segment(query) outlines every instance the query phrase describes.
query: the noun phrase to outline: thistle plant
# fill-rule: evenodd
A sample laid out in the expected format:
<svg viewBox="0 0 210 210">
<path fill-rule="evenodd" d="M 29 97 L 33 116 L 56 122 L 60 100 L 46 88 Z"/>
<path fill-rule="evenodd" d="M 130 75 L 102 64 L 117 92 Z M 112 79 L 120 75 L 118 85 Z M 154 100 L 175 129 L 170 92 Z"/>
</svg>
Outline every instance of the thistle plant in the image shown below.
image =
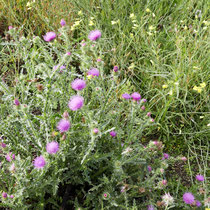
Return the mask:
<svg viewBox="0 0 210 210">
<path fill-rule="evenodd" d="M 102 57 L 102 47 L 106 43 L 100 30 L 95 30 L 86 35 L 85 45 L 76 41 L 72 43 L 66 33 L 67 27 L 62 20 L 59 37 L 55 32 L 48 32 L 43 38 L 37 37 L 29 38 L 21 37 L 17 30 L 9 31 L 13 41 L 7 52 L 14 52 L 14 58 L 21 63 L 15 71 L 14 86 L 9 86 L 6 81 L 0 81 L 1 105 L 1 122 L 0 126 L 1 144 L 0 152 L 1 168 L 0 184 L 2 193 L 1 206 L 20 209 L 28 209 L 32 208 L 43 209 L 47 207 L 54 208 L 67 205 L 77 208 L 115 209 L 128 209 L 134 206 L 142 209 L 155 204 L 158 198 L 157 190 L 162 193 L 164 201 L 162 205 L 167 208 L 174 205 L 174 199 L 167 194 L 165 190 L 167 182 L 164 178 L 164 173 L 171 161 L 176 160 L 163 151 L 164 147 L 160 141 L 150 141 L 147 145 L 141 142 L 145 129 L 156 124 L 148 107 L 146 99 L 142 99 L 144 93 L 139 93 L 127 85 L 127 78 L 123 79 L 120 66 L 113 66 L 109 74 L 104 73 L 108 68 L 102 60 L 98 61 L 98 57 Z M 70 197 L 68 204 L 65 203 L 65 195 Z M 65 192 L 60 196 L 61 191 Z"/>
</svg>

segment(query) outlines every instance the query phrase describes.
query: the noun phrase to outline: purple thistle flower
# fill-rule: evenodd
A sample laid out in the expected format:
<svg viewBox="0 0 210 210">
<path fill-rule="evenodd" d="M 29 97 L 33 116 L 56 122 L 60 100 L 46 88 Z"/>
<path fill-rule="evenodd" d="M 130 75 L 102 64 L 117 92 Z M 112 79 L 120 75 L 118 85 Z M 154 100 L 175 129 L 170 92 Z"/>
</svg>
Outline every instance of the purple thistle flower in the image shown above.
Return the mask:
<svg viewBox="0 0 210 210">
<path fill-rule="evenodd" d="M 66 25 L 66 23 L 64 19 L 61 19 L 60 23 L 62 27 Z"/>
<path fill-rule="evenodd" d="M 6 144 L 2 142 L 0 144 L 2 148 L 5 148 L 6 146 Z"/>
<path fill-rule="evenodd" d="M 15 164 L 14 163 L 10 166 L 9 170 L 12 172 L 16 171 L 15 170 Z"/>
<path fill-rule="evenodd" d="M 165 153 L 163 153 L 163 159 L 168 159 L 170 157 L 169 154 Z"/>
<path fill-rule="evenodd" d="M 97 76 L 98 77 L 100 73 L 98 69 L 96 68 L 92 68 L 86 73 L 89 75 L 93 76 Z"/>
<path fill-rule="evenodd" d="M 97 62 L 101 62 L 102 61 L 99 57 L 97 60 Z"/>
<path fill-rule="evenodd" d="M 11 159 L 15 160 L 15 154 L 12 154 L 10 151 L 6 156 L 6 160 L 10 162 L 13 160 Z"/>
<path fill-rule="evenodd" d="M 54 32 L 47 32 L 46 35 L 43 36 L 44 40 L 48 42 L 49 42 L 55 39 L 56 37 L 56 33 Z"/>
<path fill-rule="evenodd" d="M 13 26 L 9 26 L 8 29 L 9 30 L 13 29 Z"/>
<path fill-rule="evenodd" d="M 113 138 L 114 137 L 118 134 L 114 131 L 111 131 L 110 134 Z"/>
<path fill-rule="evenodd" d="M 119 70 L 118 66 L 114 66 L 114 69 L 113 67 L 114 72 L 117 72 Z"/>
<path fill-rule="evenodd" d="M 144 111 L 145 110 L 145 106 L 143 106 L 140 108 Z"/>
<path fill-rule="evenodd" d="M 7 198 L 7 193 L 5 192 L 3 192 L 2 195 L 3 198 Z"/>
<path fill-rule="evenodd" d="M 167 180 L 162 180 L 162 184 L 165 185 L 167 185 Z"/>
<path fill-rule="evenodd" d="M 54 154 L 58 152 L 59 148 L 59 144 L 57 142 L 53 141 L 51 142 L 46 145 L 46 149 L 49 154 Z"/>
<path fill-rule="evenodd" d="M 67 111 L 66 110 L 63 114 L 63 117 L 66 119 L 70 118 L 69 117 L 69 115 Z"/>
<path fill-rule="evenodd" d="M 14 198 L 14 195 L 10 195 L 10 198 Z"/>
<path fill-rule="evenodd" d="M 97 134 L 99 131 L 97 128 L 94 128 L 93 131 L 93 133 Z"/>
<path fill-rule="evenodd" d="M 19 107 L 20 103 L 18 99 L 14 99 L 14 103 L 17 107 L 18 105 Z"/>
<path fill-rule="evenodd" d="M 183 161 L 187 161 L 187 158 L 185 157 L 181 157 L 182 162 Z"/>
<path fill-rule="evenodd" d="M 43 156 L 42 155 L 37 157 L 34 159 L 34 160 L 33 164 L 35 168 L 39 169 L 43 168 L 46 164 L 46 162 Z"/>
<path fill-rule="evenodd" d="M 196 179 L 199 181 L 204 181 L 204 176 L 200 175 L 196 175 Z"/>
<path fill-rule="evenodd" d="M 148 112 L 147 115 L 149 118 L 151 116 L 151 112 Z"/>
<path fill-rule="evenodd" d="M 123 94 L 122 93 L 122 98 L 126 99 L 127 100 L 131 98 L 131 96 L 127 93 Z"/>
<path fill-rule="evenodd" d="M 88 37 L 91 41 L 95 41 L 99 39 L 101 36 L 101 32 L 98 30 L 94 30 L 89 33 Z"/>
<path fill-rule="evenodd" d="M 147 168 L 150 173 L 152 171 L 152 167 L 150 166 L 147 167 Z"/>
<path fill-rule="evenodd" d="M 66 69 L 66 66 L 64 65 L 63 64 L 60 68 L 60 70 L 62 70 Z"/>
<path fill-rule="evenodd" d="M 71 52 L 67 52 L 66 54 L 70 56 L 71 54 Z"/>
<path fill-rule="evenodd" d="M 87 43 L 83 42 L 81 44 L 82 47 L 86 46 L 86 44 Z"/>
<path fill-rule="evenodd" d="M 196 206 L 199 207 L 202 205 L 200 201 L 196 200 Z"/>
<path fill-rule="evenodd" d="M 144 103 L 148 101 L 146 99 L 142 99 L 143 104 Z"/>
<path fill-rule="evenodd" d="M 53 68 L 53 70 L 57 70 L 58 66 L 59 65 L 55 65 Z"/>
<path fill-rule="evenodd" d="M 84 98 L 81 96 L 72 96 L 68 104 L 69 108 L 73 111 L 75 111 L 81 108 L 82 108 L 82 107 L 84 103 Z"/>
<path fill-rule="evenodd" d="M 141 99 L 141 95 L 137 92 L 135 92 L 130 96 L 132 97 L 134 101 L 139 101 Z"/>
<path fill-rule="evenodd" d="M 86 86 L 86 82 L 84 80 L 80 79 L 75 79 L 71 84 L 71 86 L 73 89 L 78 91 L 84 89 Z"/>
<path fill-rule="evenodd" d="M 154 210 L 154 206 L 153 205 L 149 205 L 147 209 L 148 210 Z"/>
<path fill-rule="evenodd" d="M 57 129 L 61 132 L 65 132 L 69 130 L 70 126 L 71 126 L 69 121 L 65 119 L 61 119 L 58 124 L 57 127 Z"/>
<path fill-rule="evenodd" d="M 195 199 L 192 193 L 188 192 L 184 193 L 183 197 L 183 201 L 187 204 L 191 204 L 194 203 Z"/>
</svg>

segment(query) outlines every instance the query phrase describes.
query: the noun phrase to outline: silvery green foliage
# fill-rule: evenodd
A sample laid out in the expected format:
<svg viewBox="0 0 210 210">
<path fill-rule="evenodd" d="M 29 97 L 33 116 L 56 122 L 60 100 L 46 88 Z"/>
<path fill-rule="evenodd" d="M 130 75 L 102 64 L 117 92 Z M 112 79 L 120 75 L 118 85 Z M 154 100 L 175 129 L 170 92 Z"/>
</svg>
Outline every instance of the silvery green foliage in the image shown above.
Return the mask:
<svg viewBox="0 0 210 210">
<path fill-rule="evenodd" d="M 1 105 L 0 128 L 0 135 L 3 141 L 7 146 L 1 149 L 1 171 L 0 180 L 1 190 L 15 197 L 2 199 L 2 206 L 25 209 L 35 208 L 42 209 L 47 206 L 57 208 L 64 203 L 62 199 L 65 191 L 59 199 L 59 189 L 66 189 L 66 186 L 70 186 L 70 205 L 78 207 L 113 209 L 145 208 L 148 203 L 156 199 L 154 192 L 157 181 L 162 180 L 162 175 L 159 169 L 168 167 L 167 160 L 162 161 L 162 147 L 158 149 L 151 144 L 145 147 L 141 142 L 144 129 L 153 124 L 150 117 L 146 116 L 146 111 L 141 110 L 142 100 L 138 103 L 131 100 L 122 99 L 121 95 L 126 92 L 134 92 L 127 79 L 121 79 L 121 73 L 112 71 L 108 74 L 103 73 L 109 68 L 103 62 L 96 62 L 97 57 L 102 57 L 105 52 L 100 51 L 106 43 L 103 39 L 93 45 L 88 40 L 85 46 L 81 46 L 79 42 L 71 43 L 62 27 L 59 41 L 46 43 L 39 37 L 27 38 L 18 36 L 18 32 L 12 31 L 11 35 L 13 38 L 12 42 L 4 43 L 3 54 L 5 60 L 8 52 L 12 54 L 14 62 L 19 62 L 15 70 L 15 77 L 12 86 L 5 79 L 0 82 Z M 71 82 L 76 78 L 82 78 L 86 80 L 87 84 L 86 88 L 78 93 L 85 98 L 84 106 L 79 110 L 74 112 L 67 107 L 70 97 L 77 94 L 71 87 Z M 71 126 L 70 130 L 64 134 L 58 133 L 56 127 L 63 114 L 67 109 Z M 54 155 L 46 153 L 46 144 L 52 141 L 59 142 L 59 152 Z M 43 169 L 37 170 L 33 165 L 34 158 L 43 155 L 47 163 Z M 87 76 L 87 71 L 92 67 L 98 68 L 101 76 L 91 78 Z M 16 154 L 16 159 L 11 162 L 6 161 L 5 156 L 9 152 Z M 115 129 L 117 137 L 111 137 L 109 133 Z M 148 165 L 153 165 L 153 172 L 149 173 L 147 169 Z M 19 106 L 13 105 L 16 97 L 20 102 Z M 15 163 L 15 169 L 10 171 L 11 163 Z M 93 128 L 98 128 L 99 132 L 94 135 Z M 67 50 L 72 52 L 70 56 L 66 54 Z M 60 71 L 62 64 L 67 67 Z M 57 64 L 57 69 L 53 68 Z"/>
</svg>

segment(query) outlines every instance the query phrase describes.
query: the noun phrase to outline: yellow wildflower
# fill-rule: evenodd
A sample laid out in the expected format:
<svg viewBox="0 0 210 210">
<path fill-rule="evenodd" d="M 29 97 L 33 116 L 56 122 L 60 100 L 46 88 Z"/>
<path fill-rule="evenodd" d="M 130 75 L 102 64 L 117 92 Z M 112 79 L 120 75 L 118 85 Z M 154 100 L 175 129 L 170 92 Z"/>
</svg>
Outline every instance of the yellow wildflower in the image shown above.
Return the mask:
<svg viewBox="0 0 210 210">
<path fill-rule="evenodd" d="M 131 13 L 130 16 L 131 19 L 134 19 L 135 17 L 134 13 Z"/>
<path fill-rule="evenodd" d="M 201 89 L 202 88 L 206 87 L 206 83 L 204 82 L 200 84 Z"/>
<path fill-rule="evenodd" d="M 147 7 L 146 12 L 150 13 L 152 11 L 148 8 Z"/>
<path fill-rule="evenodd" d="M 163 90 L 164 89 L 168 88 L 168 85 L 162 85 Z"/>
<path fill-rule="evenodd" d="M 89 22 L 89 26 L 93 26 L 94 24 L 94 23 L 91 19 Z"/>
<path fill-rule="evenodd" d="M 132 69 L 135 67 L 135 64 L 133 63 L 127 68 Z"/>
<path fill-rule="evenodd" d="M 168 94 L 171 95 L 173 94 L 173 91 L 171 89 Z"/>
<path fill-rule="evenodd" d="M 80 10 L 78 13 L 79 16 L 82 16 L 83 14 L 84 13 Z"/>
<path fill-rule="evenodd" d="M 198 92 L 199 93 L 203 92 L 202 91 L 202 87 L 200 87 L 194 86 L 193 89 L 194 90 Z"/>
<path fill-rule="evenodd" d="M 149 30 L 152 30 L 156 28 L 153 26 L 149 26 Z"/>
<path fill-rule="evenodd" d="M 208 26 L 209 24 L 209 22 L 204 20 L 203 23 Z"/>
<path fill-rule="evenodd" d="M 120 22 L 119 18 L 117 21 L 111 21 L 111 24 L 114 25 L 120 23 Z"/>
<path fill-rule="evenodd" d="M 87 77 L 88 79 L 92 79 L 92 75 L 88 75 Z"/>
</svg>

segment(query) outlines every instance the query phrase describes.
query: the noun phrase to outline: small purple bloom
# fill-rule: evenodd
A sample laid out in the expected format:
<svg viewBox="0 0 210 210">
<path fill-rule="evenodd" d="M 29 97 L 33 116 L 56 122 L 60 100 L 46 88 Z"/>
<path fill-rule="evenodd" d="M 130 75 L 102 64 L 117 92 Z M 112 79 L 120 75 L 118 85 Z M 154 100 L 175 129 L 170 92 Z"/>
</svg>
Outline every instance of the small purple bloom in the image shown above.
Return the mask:
<svg viewBox="0 0 210 210">
<path fill-rule="evenodd" d="M 91 41 L 95 41 L 99 39 L 101 36 L 101 32 L 98 30 L 94 30 L 89 33 L 88 37 Z"/>
<path fill-rule="evenodd" d="M 6 146 L 6 144 L 2 142 L 0 143 L 1 147 L 5 148 Z"/>
<path fill-rule="evenodd" d="M 6 160 L 10 162 L 13 160 L 11 159 L 15 160 L 15 154 L 12 154 L 10 151 L 6 156 Z"/>
<path fill-rule="evenodd" d="M 167 180 L 162 180 L 162 184 L 165 185 L 167 185 Z"/>
<path fill-rule="evenodd" d="M 93 131 L 93 133 L 97 134 L 99 131 L 97 128 L 94 128 Z"/>
<path fill-rule="evenodd" d="M 60 120 L 57 126 L 57 129 L 61 132 L 65 132 L 69 130 L 70 126 L 71 126 L 69 121 L 65 119 L 61 119 L 63 120 Z"/>
<path fill-rule="evenodd" d="M 82 47 L 86 46 L 86 44 L 87 43 L 83 42 L 81 44 Z"/>
<path fill-rule="evenodd" d="M 192 193 L 188 192 L 184 193 L 183 197 L 183 201 L 187 204 L 191 204 L 194 203 L 195 199 Z"/>
<path fill-rule="evenodd" d="M 201 201 L 200 203 L 197 199 L 196 202 L 196 206 L 199 207 L 201 206 Z"/>
<path fill-rule="evenodd" d="M 96 68 L 92 68 L 86 73 L 89 75 L 93 76 L 97 76 L 98 77 L 100 73 L 98 69 Z"/>
<path fill-rule="evenodd" d="M 97 62 L 101 62 L 102 61 L 99 57 L 97 60 Z"/>
<path fill-rule="evenodd" d="M 55 39 L 56 37 L 56 33 L 54 32 L 47 32 L 46 35 L 43 36 L 44 40 L 48 42 L 49 42 Z"/>
<path fill-rule="evenodd" d="M 151 120 L 151 122 L 154 122 L 155 121 L 152 117 Z"/>
<path fill-rule="evenodd" d="M 71 52 L 67 52 L 66 54 L 70 56 L 71 54 Z"/>
<path fill-rule="evenodd" d="M 34 160 L 33 164 L 35 168 L 39 169 L 43 168 L 46 164 L 46 162 L 43 156 L 42 155 L 37 157 L 34 159 Z"/>
<path fill-rule="evenodd" d="M 150 173 L 152 171 L 152 167 L 150 166 L 147 167 L 147 168 Z"/>
<path fill-rule="evenodd" d="M 69 115 L 67 111 L 66 110 L 63 114 L 63 117 L 66 119 L 70 118 L 69 117 Z"/>
<path fill-rule="evenodd" d="M 114 72 L 117 72 L 119 70 L 118 66 L 114 66 L 114 69 L 113 67 Z"/>
<path fill-rule="evenodd" d="M 84 80 L 80 79 L 75 79 L 71 84 L 71 86 L 73 89 L 78 91 L 84 89 L 86 86 L 86 82 Z"/>
<path fill-rule="evenodd" d="M 5 192 L 3 192 L 2 195 L 3 198 L 7 198 L 7 193 Z"/>
<path fill-rule="evenodd" d="M 134 101 L 139 101 L 141 99 L 141 95 L 137 92 L 135 92 L 130 96 L 132 97 Z"/>
<path fill-rule="evenodd" d="M 143 106 L 140 108 L 144 111 L 145 110 L 145 106 Z"/>
<path fill-rule="evenodd" d="M 19 107 L 20 103 L 18 99 L 14 99 L 14 103 L 17 107 L 18 105 Z"/>
<path fill-rule="evenodd" d="M 122 98 L 126 99 L 127 100 L 131 98 L 131 96 L 127 93 L 123 94 L 122 93 Z"/>
<path fill-rule="evenodd" d="M 148 112 L 147 115 L 149 118 L 151 116 L 151 112 Z"/>
<path fill-rule="evenodd" d="M 185 157 L 181 157 L 182 162 L 183 161 L 187 161 L 187 158 Z"/>
<path fill-rule="evenodd" d="M 53 70 L 57 70 L 58 66 L 59 65 L 55 65 L 53 68 Z"/>
<path fill-rule="evenodd" d="M 14 198 L 14 195 L 10 195 L 10 198 Z"/>
<path fill-rule="evenodd" d="M 63 19 L 62 18 L 60 22 L 61 26 L 65 26 L 66 24 L 65 20 Z"/>
<path fill-rule="evenodd" d="M 118 134 L 114 131 L 111 131 L 110 134 L 113 138 L 114 137 Z"/>
<path fill-rule="evenodd" d="M 82 108 L 82 107 L 84 103 L 84 98 L 81 96 L 72 96 L 68 104 L 69 108 L 73 111 L 75 111 L 81 108 Z"/>
<path fill-rule="evenodd" d="M 200 175 L 196 175 L 196 179 L 199 181 L 204 181 L 204 176 Z"/>
<path fill-rule="evenodd" d="M 13 26 L 9 26 L 8 28 L 9 30 L 13 29 Z"/>
<path fill-rule="evenodd" d="M 58 152 L 59 148 L 59 144 L 57 142 L 53 141 L 51 142 L 46 145 L 46 149 L 49 154 L 54 154 Z"/>
<path fill-rule="evenodd" d="M 146 99 L 142 99 L 143 104 L 144 103 L 148 101 Z"/>
<path fill-rule="evenodd" d="M 64 65 L 63 64 L 60 68 L 61 71 L 67 68 L 66 67 L 65 65 Z"/>
<path fill-rule="evenodd" d="M 168 159 L 170 157 L 169 154 L 165 153 L 163 153 L 163 159 Z"/>
<path fill-rule="evenodd" d="M 149 205 L 147 209 L 148 210 L 154 210 L 154 206 L 153 205 Z"/>
</svg>

